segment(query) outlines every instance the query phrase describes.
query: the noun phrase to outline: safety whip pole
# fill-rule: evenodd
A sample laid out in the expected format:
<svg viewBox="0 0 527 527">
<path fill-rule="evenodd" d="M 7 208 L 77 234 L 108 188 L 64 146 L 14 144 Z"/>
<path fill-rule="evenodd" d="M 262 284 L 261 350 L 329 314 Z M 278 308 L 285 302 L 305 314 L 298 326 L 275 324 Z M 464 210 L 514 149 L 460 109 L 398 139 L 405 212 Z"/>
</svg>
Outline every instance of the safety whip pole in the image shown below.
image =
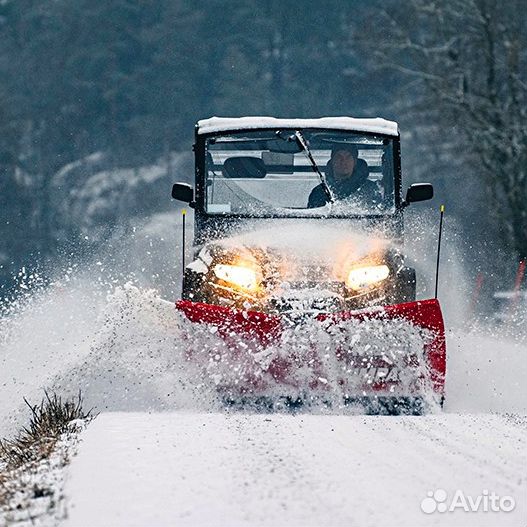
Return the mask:
<svg viewBox="0 0 527 527">
<path fill-rule="evenodd" d="M 186 209 L 182 209 L 182 279 L 184 279 L 185 265 L 185 258 L 186 236 Z"/>
<path fill-rule="evenodd" d="M 437 257 L 436 267 L 435 286 L 435 300 L 438 296 L 438 281 L 439 277 L 440 255 L 442 235 L 443 219 L 445 210 L 445 206 L 441 204 L 440 209 L 440 220 L 438 240 Z"/>
</svg>

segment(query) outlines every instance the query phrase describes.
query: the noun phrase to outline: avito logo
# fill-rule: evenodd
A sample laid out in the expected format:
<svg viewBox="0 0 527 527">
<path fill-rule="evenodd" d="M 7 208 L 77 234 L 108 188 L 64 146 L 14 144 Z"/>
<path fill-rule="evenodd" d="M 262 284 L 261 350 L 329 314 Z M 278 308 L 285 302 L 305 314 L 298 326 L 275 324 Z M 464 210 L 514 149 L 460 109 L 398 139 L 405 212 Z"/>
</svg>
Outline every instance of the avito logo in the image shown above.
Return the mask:
<svg viewBox="0 0 527 527">
<path fill-rule="evenodd" d="M 500 496 L 494 492 L 490 492 L 486 489 L 479 495 L 475 496 L 467 495 L 461 490 L 457 489 L 449 500 L 448 492 L 443 489 L 427 492 L 427 496 L 421 501 L 421 508 L 424 513 L 429 514 L 436 512 L 442 513 L 449 512 L 453 512 L 457 510 L 462 510 L 466 512 L 511 512 L 515 507 L 515 500 L 510 496 Z"/>
</svg>

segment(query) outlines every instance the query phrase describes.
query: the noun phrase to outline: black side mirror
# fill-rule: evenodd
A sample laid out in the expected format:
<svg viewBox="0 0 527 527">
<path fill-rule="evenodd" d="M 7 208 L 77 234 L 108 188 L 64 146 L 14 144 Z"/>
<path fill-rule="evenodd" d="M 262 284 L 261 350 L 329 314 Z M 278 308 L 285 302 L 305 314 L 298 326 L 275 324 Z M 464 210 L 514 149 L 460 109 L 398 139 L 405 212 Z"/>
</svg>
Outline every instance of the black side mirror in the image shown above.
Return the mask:
<svg viewBox="0 0 527 527">
<path fill-rule="evenodd" d="M 186 183 L 175 183 L 172 188 L 172 198 L 189 204 L 189 206 L 194 207 L 194 190 L 192 186 Z"/>
<path fill-rule="evenodd" d="M 428 200 L 433 198 L 434 193 L 433 189 L 433 185 L 429 183 L 417 183 L 412 185 L 407 189 L 406 197 L 404 203 L 405 207 L 411 203 Z"/>
</svg>

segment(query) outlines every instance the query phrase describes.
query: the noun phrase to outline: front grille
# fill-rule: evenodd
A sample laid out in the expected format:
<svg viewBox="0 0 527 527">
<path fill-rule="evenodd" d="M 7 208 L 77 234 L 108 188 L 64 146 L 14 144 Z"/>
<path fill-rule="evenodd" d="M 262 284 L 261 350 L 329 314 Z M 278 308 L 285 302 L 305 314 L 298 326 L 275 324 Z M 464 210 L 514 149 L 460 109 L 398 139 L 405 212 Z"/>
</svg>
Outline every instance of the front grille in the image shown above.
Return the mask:
<svg viewBox="0 0 527 527">
<path fill-rule="evenodd" d="M 330 290 L 323 290 L 319 287 L 315 288 L 289 289 L 283 291 L 281 295 L 271 297 L 269 301 L 270 306 L 273 311 L 282 312 L 290 311 L 329 312 L 333 312 L 343 309 L 345 305 L 343 296 Z"/>
</svg>

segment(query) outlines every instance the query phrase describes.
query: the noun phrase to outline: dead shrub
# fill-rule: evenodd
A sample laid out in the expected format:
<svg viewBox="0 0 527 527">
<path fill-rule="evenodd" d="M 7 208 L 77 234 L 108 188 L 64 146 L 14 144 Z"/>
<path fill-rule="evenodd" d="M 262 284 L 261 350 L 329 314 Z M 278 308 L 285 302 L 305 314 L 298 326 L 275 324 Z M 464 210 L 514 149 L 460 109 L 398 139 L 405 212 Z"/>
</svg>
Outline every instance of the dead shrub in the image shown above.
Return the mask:
<svg viewBox="0 0 527 527">
<path fill-rule="evenodd" d="M 55 393 L 51 395 L 45 390 L 45 395 L 40 404 L 32 406 L 24 397 L 24 401 L 30 409 L 31 415 L 29 424 L 20 431 L 13 439 L 0 439 L 0 474 L 2 468 L 9 470 L 18 468 L 26 463 L 39 461 L 49 456 L 61 435 L 71 430 L 71 423 L 76 420 L 89 420 L 93 418 L 92 409 L 85 411 L 83 407 L 83 400 L 80 392 L 76 397 L 64 400 Z"/>
</svg>

